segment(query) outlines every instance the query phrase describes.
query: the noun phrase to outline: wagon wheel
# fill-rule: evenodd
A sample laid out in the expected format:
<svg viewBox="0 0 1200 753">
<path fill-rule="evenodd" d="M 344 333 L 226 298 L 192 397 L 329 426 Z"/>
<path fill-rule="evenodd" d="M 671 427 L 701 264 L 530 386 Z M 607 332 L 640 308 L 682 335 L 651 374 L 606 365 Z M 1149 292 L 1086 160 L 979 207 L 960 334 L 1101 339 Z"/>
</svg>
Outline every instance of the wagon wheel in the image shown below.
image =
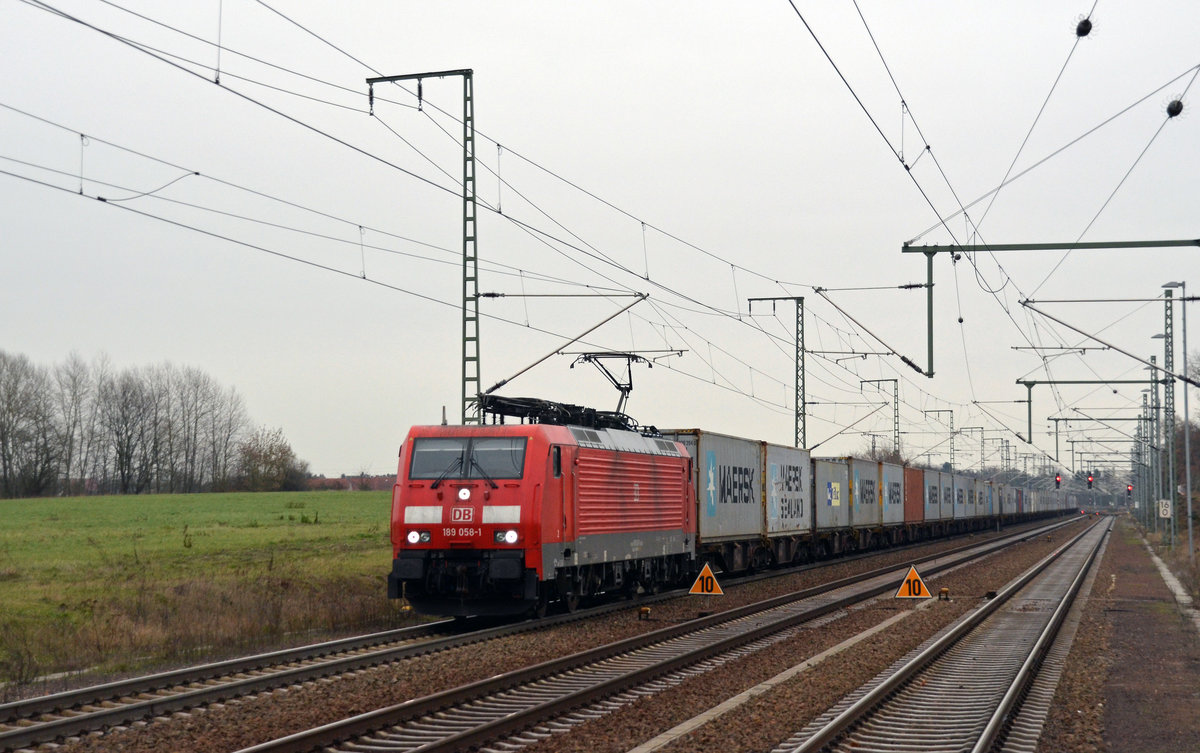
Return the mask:
<svg viewBox="0 0 1200 753">
<path fill-rule="evenodd" d="M 564 604 L 568 613 L 573 613 L 578 610 L 580 603 L 580 597 L 578 593 L 572 592 L 564 595 Z"/>
<path fill-rule="evenodd" d="M 548 613 L 549 601 L 545 594 L 539 594 L 534 606 L 531 609 L 531 615 L 533 619 L 544 619 Z"/>
</svg>

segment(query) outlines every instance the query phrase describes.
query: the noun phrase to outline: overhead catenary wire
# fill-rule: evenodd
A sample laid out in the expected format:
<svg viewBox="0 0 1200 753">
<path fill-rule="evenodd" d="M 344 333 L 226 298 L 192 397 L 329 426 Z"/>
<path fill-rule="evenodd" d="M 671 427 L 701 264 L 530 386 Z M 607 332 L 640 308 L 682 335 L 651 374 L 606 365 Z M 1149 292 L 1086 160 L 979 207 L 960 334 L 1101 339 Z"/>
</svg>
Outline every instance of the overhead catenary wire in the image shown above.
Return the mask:
<svg viewBox="0 0 1200 753">
<path fill-rule="evenodd" d="M 733 269 L 737 269 L 737 266 L 739 265 L 733 265 Z M 625 273 L 629 273 L 631 271 L 627 270 L 626 269 Z M 358 225 L 355 225 L 355 227 L 358 227 Z M 648 277 L 648 272 L 646 276 Z M 775 344 L 778 345 L 778 343 Z M 764 278 L 766 278 L 765 276 Z M 744 270 L 744 267 L 743 268 Z"/>
<path fill-rule="evenodd" d="M 319 35 L 313 34 L 313 35 L 320 39 L 327 44 L 329 44 L 340 52 L 341 52 L 357 62 L 364 65 L 364 66 L 373 71 L 377 72 L 379 72 L 369 66 L 366 66 L 362 61 L 355 58 L 344 51 L 339 48 L 336 47 L 336 45 L 333 45 L 319 36 Z M 615 209 L 615 206 L 608 202 L 602 199 L 600 199 L 593 194 L 588 194 L 610 206 L 613 206 Z M 746 270 L 748 271 L 759 276 L 764 278 L 765 279 L 770 279 L 768 276 L 762 275 L 759 273 L 757 273 L 752 270 Z M 686 244 L 692 246 L 698 250 L 699 250 L 705 253 L 710 253 L 708 254 L 712 255 L 711 253 L 699 248 L 700 247 L 695 247 L 694 244 Z M 314 33 L 313 32 L 312 32 L 302 25 L 298 24 L 295 24 L 301 28 L 303 28 L 310 33 Z M 676 236 L 669 234 L 667 234 L 671 237 L 677 239 L 675 240 L 679 240 Z M 738 268 L 740 265 L 733 264 L 734 268 Z M 543 170 L 546 168 L 543 168 L 539 165 L 537 165 L 538 168 Z M 280 12 L 272 8 L 271 10 L 272 10 L 277 13 L 279 13 Z M 436 108 L 440 111 L 444 113 L 445 112 L 444 110 L 440 110 L 440 108 Z M 719 258 L 714 255 L 713 254 L 714 258 Z M 523 159 L 523 155 L 519 155 L 517 156 L 522 156 Z M 633 217 L 631 214 L 628 216 Z M 291 18 L 287 20 L 291 21 Z M 745 269 L 744 266 L 743 269 Z M 265 2 L 264 5 L 265 7 Z"/>
</svg>

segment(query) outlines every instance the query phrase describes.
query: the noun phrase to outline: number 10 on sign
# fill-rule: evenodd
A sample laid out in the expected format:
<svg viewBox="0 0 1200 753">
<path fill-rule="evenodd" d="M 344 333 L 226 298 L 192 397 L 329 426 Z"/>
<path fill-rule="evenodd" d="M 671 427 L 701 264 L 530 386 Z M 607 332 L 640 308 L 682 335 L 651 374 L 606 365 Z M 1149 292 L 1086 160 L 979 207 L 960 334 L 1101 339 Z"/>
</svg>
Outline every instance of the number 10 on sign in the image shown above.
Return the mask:
<svg viewBox="0 0 1200 753">
<path fill-rule="evenodd" d="M 894 597 L 896 598 L 926 599 L 933 597 L 927 588 L 918 572 L 916 571 L 915 566 L 911 566 Z"/>
<path fill-rule="evenodd" d="M 708 564 L 705 564 L 699 575 L 690 590 L 689 594 L 708 595 L 723 595 L 723 591 L 718 583 L 716 578 Z"/>
</svg>

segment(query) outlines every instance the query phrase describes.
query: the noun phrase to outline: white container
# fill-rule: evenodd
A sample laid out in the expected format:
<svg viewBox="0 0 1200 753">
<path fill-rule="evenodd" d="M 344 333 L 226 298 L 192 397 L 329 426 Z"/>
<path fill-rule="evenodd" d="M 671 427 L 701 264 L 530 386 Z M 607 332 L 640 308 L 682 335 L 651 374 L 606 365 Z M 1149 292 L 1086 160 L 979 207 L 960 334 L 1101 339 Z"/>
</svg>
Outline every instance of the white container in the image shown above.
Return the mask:
<svg viewBox="0 0 1200 753">
<path fill-rule="evenodd" d="M 848 466 L 845 460 L 825 459 L 813 460 L 814 476 L 814 504 L 817 530 L 845 529 L 850 527 L 850 507 L 852 503 L 850 496 Z"/>
<path fill-rule="evenodd" d="M 815 524 L 812 506 L 812 472 L 809 451 L 801 449 L 770 444 L 765 449 L 764 489 L 766 501 L 766 530 L 768 536 L 787 536 L 812 532 Z"/>
<path fill-rule="evenodd" d="M 880 470 L 883 525 L 888 526 L 897 526 L 904 524 L 904 471 L 903 466 L 889 463 L 880 463 Z"/>
<path fill-rule="evenodd" d="M 764 499 L 762 484 L 764 443 L 696 429 L 664 431 L 663 437 L 681 442 L 693 458 L 693 470 L 697 499 L 698 534 L 700 541 L 708 543 L 746 539 L 761 536 L 765 531 Z"/>
</svg>

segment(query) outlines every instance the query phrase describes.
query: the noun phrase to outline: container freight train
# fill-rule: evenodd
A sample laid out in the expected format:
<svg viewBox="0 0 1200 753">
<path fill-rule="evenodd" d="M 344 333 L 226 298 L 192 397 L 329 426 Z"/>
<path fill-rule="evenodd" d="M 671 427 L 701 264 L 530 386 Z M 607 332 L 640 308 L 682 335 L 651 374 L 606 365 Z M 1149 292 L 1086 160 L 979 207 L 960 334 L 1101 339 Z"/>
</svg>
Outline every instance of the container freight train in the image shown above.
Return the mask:
<svg viewBox="0 0 1200 753">
<path fill-rule="evenodd" d="M 639 433 L 618 422 L 614 428 L 587 412 L 588 425 L 542 423 L 412 427 L 401 448 L 390 516 L 394 563 L 388 579 L 388 597 L 407 599 L 417 611 L 441 616 L 543 614 L 552 602 L 574 610 L 582 599 L 603 593 L 653 592 L 690 583 L 705 562 L 722 571 L 745 571 L 899 544 L 1053 515 L 1075 508 L 1074 497 L 949 473 L 852 458 L 811 458 L 808 451 L 694 429 Z"/>
</svg>

